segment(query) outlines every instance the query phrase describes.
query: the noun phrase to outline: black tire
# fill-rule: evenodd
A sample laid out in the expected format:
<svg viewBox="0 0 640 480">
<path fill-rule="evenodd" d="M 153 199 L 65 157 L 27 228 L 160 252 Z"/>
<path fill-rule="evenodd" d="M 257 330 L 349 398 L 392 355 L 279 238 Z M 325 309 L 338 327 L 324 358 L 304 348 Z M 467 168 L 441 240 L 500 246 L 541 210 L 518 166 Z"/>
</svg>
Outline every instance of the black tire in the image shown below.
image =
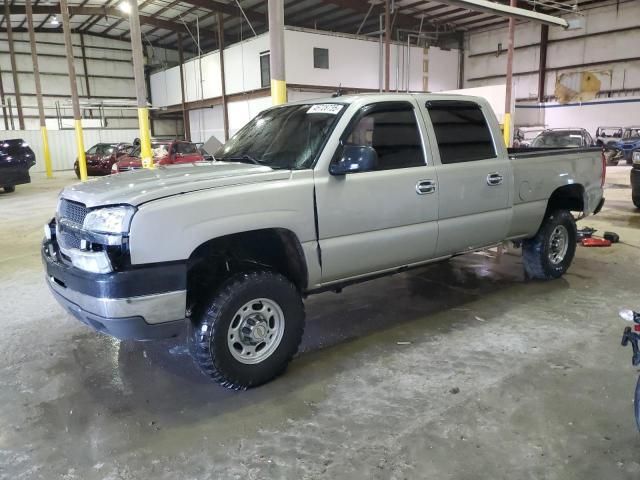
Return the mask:
<svg viewBox="0 0 640 480">
<path fill-rule="evenodd" d="M 632 200 L 635 207 L 640 209 L 640 197 L 632 197 Z"/>
<path fill-rule="evenodd" d="M 243 390 L 263 384 L 275 378 L 284 372 L 288 364 L 297 351 L 303 335 L 305 314 L 303 303 L 300 295 L 295 286 L 282 275 L 268 270 L 236 274 L 223 283 L 209 300 L 203 302 L 198 311 L 193 325 L 192 342 L 192 355 L 203 372 L 224 387 L 235 390 Z M 231 350 L 227 336 L 232 338 L 230 328 L 233 322 L 239 323 L 240 309 L 255 299 L 265 299 L 275 303 L 283 314 L 282 324 L 284 329 L 281 339 L 270 355 L 258 363 L 248 364 L 238 360 Z M 241 346 L 240 341 L 233 344 Z M 237 331 L 242 332 L 244 328 Z"/>
<path fill-rule="evenodd" d="M 637 427 L 640 432 L 640 375 L 636 384 L 634 399 L 634 411 L 636 422 Z"/>
<path fill-rule="evenodd" d="M 523 262 L 526 276 L 531 279 L 549 280 L 561 277 L 567 270 L 571 264 L 575 254 L 577 234 L 575 220 L 568 210 L 557 210 L 548 215 L 543 222 L 536 236 L 523 242 Z M 567 236 L 566 252 L 562 255 L 557 257 L 557 262 L 552 261 L 553 251 L 552 240 L 556 227 L 564 226 Z"/>
<path fill-rule="evenodd" d="M 11 193 L 15 191 L 15 186 L 4 186 L 3 189 L 5 192 L 6 193 Z"/>
</svg>

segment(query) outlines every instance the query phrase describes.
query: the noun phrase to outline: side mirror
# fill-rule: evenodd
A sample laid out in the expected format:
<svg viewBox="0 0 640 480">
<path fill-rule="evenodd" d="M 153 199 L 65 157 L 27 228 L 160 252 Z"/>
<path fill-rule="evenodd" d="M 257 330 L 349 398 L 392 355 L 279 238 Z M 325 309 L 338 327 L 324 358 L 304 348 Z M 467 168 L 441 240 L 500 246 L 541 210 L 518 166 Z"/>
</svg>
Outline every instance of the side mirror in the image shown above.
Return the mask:
<svg viewBox="0 0 640 480">
<path fill-rule="evenodd" d="M 330 175 L 344 175 L 350 173 L 355 173 L 375 170 L 378 163 L 378 158 L 376 150 L 372 146 L 344 145 L 341 157 L 330 164 L 329 171 Z"/>
</svg>

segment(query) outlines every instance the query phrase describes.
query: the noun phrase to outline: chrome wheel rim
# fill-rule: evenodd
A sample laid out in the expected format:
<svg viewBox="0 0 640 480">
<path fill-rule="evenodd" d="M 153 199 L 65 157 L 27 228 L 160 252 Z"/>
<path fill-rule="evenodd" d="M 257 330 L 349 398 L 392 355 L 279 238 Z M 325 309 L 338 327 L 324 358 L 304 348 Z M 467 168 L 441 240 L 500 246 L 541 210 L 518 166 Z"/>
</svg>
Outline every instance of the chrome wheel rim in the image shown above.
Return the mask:
<svg viewBox="0 0 640 480">
<path fill-rule="evenodd" d="M 272 300 L 264 298 L 257 298 L 246 303 L 235 313 L 228 328 L 227 339 L 228 348 L 235 359 L 244 364 L 257 364 L 269 358 L 280 344 L 284 331 L 284 315 L 279 305 Z"/>
<path fill-rule="evenodd" d="M 566 255 L 569 245 L 569 234 L 567 228 L 562 225 L 557 225 L 551 233 L 549 244 L 549 251 L 548 256 L 551 263 L 556 265 L 562 262 Z"/>
</svg>

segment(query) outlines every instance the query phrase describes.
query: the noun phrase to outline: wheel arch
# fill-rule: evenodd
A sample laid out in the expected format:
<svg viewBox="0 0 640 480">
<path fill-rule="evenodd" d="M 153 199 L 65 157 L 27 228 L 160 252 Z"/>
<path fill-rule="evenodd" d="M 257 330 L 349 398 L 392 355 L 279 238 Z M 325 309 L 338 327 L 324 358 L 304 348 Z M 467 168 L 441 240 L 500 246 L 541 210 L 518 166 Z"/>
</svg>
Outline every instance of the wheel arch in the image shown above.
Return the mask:
<svg viewBox="0 0 640 480">
<path fill-rule="evenodd" d="M 558 210 L 565 210 L 584 213 L 587 202 L 584 185 L 574 183 L 561 186 L 555 189 L 550 196 L 547 205 L 544 218 L 553 211 Z"/>
<path fill-rule="evenodd" d="M 284 228 L 266 228 L 230 234 L 211 239 L 197 246 L 190 255 L 187 261 L 187 289 L 190 297 L 199 297 L 202 292 L 198 290 L 210 290 L 234 272 L 259 268 L 271 269 L 280 273 L 292 282 L 300 292 L 306 291 L 308 284 L 308 273 L 306 260 L 299 237 L 291 230 Z M 194 303 L 192 298 L 188 303 Z"/>
</svg>

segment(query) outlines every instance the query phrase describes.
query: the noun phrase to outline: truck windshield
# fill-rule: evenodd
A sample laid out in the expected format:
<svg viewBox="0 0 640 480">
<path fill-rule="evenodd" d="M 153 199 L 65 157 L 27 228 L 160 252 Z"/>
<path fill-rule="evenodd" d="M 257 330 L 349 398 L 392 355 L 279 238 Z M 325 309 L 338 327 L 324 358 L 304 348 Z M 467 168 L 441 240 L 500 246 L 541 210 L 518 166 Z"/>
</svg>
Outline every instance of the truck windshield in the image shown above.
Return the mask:
<svg viewBox="0 0 640 480">
<path fill-rule="evenodd" d="M 267 110 L 253 119 L 214 154 L 215 160 L 244 162 L 268 166 L 277 169 L 305 169 L 312 165 L 346 105 L 335 103 L 317 104 L 291 105 Z"/>
</svg>

